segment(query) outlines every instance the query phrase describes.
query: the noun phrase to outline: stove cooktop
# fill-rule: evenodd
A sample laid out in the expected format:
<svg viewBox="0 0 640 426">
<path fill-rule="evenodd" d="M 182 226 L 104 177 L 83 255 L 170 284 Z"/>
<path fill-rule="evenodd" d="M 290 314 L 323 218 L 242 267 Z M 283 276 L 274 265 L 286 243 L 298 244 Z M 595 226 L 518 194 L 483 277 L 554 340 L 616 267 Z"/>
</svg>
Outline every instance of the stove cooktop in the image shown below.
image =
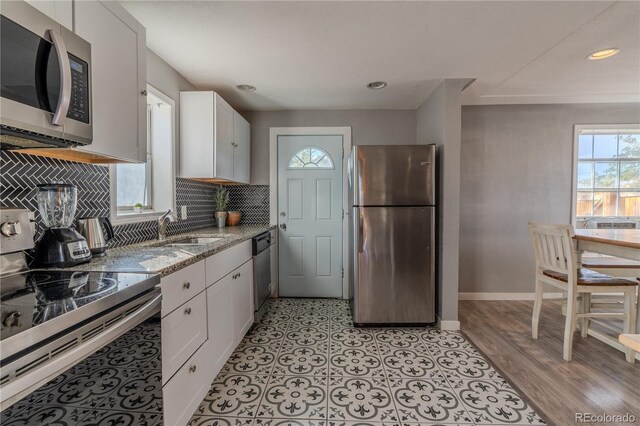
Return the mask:
<svg viewBox="0 0 640 426">
<path fill-rule="evenodd" d="M 43 270 L 32 270 L 2 278 L 0 289 L 0 340 L 4 340 L 22 332 L 46 323 L 58 321 L 63 317 L 67 317 L 64 322 L 71 324 L 75 323 L 73 316 L 76 311 L 88 311 L 92 302 L 101 301 L 101 309 L 108 304 L 109 297 L 125 291 L 133 295 L 151 289 L 159 280 L 155 275 L 143 273 L 90 272 Z M 84 312 L 81 316 L 84 320 L 90 312 Z"/>
</svg>

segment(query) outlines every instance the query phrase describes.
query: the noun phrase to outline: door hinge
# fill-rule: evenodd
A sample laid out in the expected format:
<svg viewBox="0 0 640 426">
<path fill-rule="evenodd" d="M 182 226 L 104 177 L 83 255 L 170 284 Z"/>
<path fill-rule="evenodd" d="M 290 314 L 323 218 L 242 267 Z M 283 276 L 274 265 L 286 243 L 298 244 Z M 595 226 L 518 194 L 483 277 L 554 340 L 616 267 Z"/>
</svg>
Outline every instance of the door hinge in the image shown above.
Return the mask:
<svg viewBox="0 0 640 426">
<path fill-rule="evenodd" d="M 341 277 L 344 278 L 344 268 L 341 268 Z"/>
<path fill-rule="evenodd" d="M 345 214 L 344 213 L 344 209 L 342 209 L 342 219 L 344 219 Z"/>
</svg>

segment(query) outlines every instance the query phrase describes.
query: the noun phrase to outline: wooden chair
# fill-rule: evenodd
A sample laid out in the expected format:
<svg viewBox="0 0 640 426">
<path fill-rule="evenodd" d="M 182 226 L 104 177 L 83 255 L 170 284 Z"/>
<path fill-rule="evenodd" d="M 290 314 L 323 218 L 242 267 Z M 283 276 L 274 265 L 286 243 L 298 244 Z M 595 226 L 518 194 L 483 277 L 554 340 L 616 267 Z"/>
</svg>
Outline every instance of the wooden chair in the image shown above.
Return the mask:
<svg viewBox="0 0 640 426">
<path fill-rule="evenodd" d="M 582 320 L 581 333 L 585 338 L 589 325 L 589 318 L 598 317 L 623 317 L 623 334 L 634 334 L 636 322 L 636 282 L 621 278 L 614 277 L 577 266 L 577 257 L 573 240 L 574 232 L 571 225 L 561 225 L 529 223 L 529 230 L 533 241 L 536 265 L 536 275 L 535 296 L 532 320 L 532 338 L 538 339 L 538 326 L 543 297 L 544 284 L 561 289 L 567 296 L 563 357 L 567 361 L 571 361 L 573 337 L 578 317 Z M 624 312 L 602 312 L 592 313 L 590 307 L 590 296 L 594 293 L 609 293 L 612 292 L 624 292 Z M 633 363 L 635 359 L 635 351 L 629 349 L 625 351 L 627 361 Z M 581 296 L 582 310 L 578 313 L 578 297 Z"/>
</svg>

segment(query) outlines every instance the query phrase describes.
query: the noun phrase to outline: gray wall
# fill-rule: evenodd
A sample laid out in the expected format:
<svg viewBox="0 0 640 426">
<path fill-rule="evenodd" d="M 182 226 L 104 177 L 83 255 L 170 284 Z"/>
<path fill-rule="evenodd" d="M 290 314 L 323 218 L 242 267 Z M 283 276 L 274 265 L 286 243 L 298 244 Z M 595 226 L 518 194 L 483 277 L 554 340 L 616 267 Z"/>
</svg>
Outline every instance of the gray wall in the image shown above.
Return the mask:
<svg viewBox="0 0 640 426">
<path fill-rule="evenodd" d="M 179 175 L 177 168 L 180 163 L 179 158 L 180 134 L 180 91 L 196 90 L 196 87 L 180 74 L 166 62 L 151 50 L 147 48 L 147 80 L 149 84 L 174 100 L 175 104 L 175 122 L 176 166 L 176 175 Z"/>
<path fill-rule="evenodd" d="M 640 122 L 640 104 L 570 104 L 556 105 L 467 106 L 462 108 L 461 187 L 460 252 L 460 292 L 534 292 L 534 258 L 527 228 L 528 220 L 569 224 L 571 212 L 573 125 L 578 124 L 615 124 Z"/>
<path fill-rule="evenodd" d="M 438 315 L 442 321 L 458 321 L 458 285 L 459 263 L 459 225 L 460 203 L 460 158 L 461 92 L 468 80 L 456 79 L 445 79 L 417 111 L 417 144 L 436 144 L 437 156 L 437 177 L 438 185 L 436 189 L 437 208 L 438 244 L 437 275 Z"/>
<path fill-rule="evenodd" d="M 297 111 L 245 111 L 241 113 L 251 124 L 251 183 L 269 185 L 269 127 L 277 127 L 352 126 L 352 141 L 354 145 L 361 144 L 416 144 L 416 110 L 299 110 Z"/>
</svg>

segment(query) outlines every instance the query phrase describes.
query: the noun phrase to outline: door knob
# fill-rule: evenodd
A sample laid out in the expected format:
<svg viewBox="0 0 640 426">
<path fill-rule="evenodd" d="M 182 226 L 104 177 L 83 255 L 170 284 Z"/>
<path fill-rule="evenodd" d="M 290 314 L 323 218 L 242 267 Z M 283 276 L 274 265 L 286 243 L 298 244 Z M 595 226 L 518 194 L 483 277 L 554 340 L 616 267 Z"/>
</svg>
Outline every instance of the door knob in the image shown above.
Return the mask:
<svg viewBox="0 0 640 426">
<path fill-rule="evenodd" d="M 286 227 L 287 228 L 285 223 L 281 223 L 283 224 L 280 224 L 280 228 L 285 231 L 286 231 Z"/>
</svg>

